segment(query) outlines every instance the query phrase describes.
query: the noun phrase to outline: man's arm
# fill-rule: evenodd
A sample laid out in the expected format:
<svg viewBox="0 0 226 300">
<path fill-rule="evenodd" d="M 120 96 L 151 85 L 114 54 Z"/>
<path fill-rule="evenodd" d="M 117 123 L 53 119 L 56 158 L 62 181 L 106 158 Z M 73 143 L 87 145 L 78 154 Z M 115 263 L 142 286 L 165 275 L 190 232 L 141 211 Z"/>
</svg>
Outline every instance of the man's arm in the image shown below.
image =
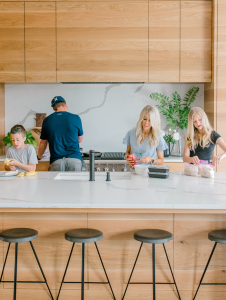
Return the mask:
<svg viewBox="0 0 226 300">
<path fill-rule="evenodd" d="M 47 147 L 47 142 L 48 144 L 47 140 L 41 140 L 40 143 L 38 153 L 38 158 L 41 159 Z"/>
<path fill-rule="evenodd" d="M 83 140 L 83 134 L 82 136 L 78 136 L 78 140 L 80 144 Z"/>
</svg>

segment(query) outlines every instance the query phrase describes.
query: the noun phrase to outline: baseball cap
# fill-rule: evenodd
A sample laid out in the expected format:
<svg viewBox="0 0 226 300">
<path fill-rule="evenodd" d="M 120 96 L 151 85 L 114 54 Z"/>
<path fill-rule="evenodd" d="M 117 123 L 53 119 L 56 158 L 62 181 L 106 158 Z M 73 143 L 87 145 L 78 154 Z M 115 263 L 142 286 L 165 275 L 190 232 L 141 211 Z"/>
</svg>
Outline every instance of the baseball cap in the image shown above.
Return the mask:
<svg viewBox="0 0 226 300">
<path fill-rule="evenodd" d="M 58 102 L 66 102 L 64 98 L 61 96 L 56 96 L 52 99 L 51 103 L 51 107 L 52 107 Z"/>
</svg>

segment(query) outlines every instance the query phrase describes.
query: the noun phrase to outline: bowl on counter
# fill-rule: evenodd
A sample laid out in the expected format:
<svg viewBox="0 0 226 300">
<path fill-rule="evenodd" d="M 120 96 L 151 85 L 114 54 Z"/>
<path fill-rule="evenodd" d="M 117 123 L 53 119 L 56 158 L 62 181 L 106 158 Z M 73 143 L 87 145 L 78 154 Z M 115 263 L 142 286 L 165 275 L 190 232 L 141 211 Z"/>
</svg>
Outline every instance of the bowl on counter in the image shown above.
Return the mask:
<svg viewBox="0 0 226 300">
<path fill-rule="evenodd" d="M 148 166 L 146 165 L 141 165 L 137 164 L 139 165 L 134 165 L 135 173 L 138 175 L 143 176 L 147 176 L 148 172 Z"/>
</svg>

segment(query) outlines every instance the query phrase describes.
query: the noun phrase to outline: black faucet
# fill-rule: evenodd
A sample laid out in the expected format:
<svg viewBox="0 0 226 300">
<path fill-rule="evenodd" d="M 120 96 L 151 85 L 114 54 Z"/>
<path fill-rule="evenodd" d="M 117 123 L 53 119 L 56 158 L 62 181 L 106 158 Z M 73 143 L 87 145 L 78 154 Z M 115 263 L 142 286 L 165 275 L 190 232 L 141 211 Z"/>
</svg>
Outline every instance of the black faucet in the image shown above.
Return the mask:
<svg viewBox="0 0 226 300">
<path fill-rule="evenodd" d="M 95 160 L 94 156 L 95 152 L 94 150 L 90 150 L 89 153 L 89 158 L 90 172 L 90 176 L 89 181 L 95 181 L 95 177 L 94 166 Z"/>
</svg>

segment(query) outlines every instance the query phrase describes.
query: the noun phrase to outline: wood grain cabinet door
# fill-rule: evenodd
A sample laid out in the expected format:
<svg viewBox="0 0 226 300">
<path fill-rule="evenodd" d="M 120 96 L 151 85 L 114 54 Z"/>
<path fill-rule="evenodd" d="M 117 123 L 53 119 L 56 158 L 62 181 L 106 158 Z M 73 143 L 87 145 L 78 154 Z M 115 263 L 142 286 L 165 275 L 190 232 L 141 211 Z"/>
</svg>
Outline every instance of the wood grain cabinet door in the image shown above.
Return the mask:
<svg viewBox="0 0 226 300">
<path fill-rule="evenodd" d="M 180 48 L 180 1 L 149 1 L 149 82 L 179 82 L 179 70 Z"/>
<path fill-rule="evenodd" d="M 224 0 L 218 0 L 217 4 L 218 6 L 218 11 L 217 9 L 218 17 L 218 28 L 217 26 L 218 32 L 218 41 L 217 39 L 218 47 L 217 45 L 218 53 L 217 57 L 218 61 L 218 65 L 226 65 L 226 1 Z"/>
<path fill-rule="evenodd" d="M 26 78 L 26 82 L 56 82 L 56 40 L 55 17 L 55 3 L 49 2 L 25 2 L 25 60 Z"/>
<path fill-rule="evenodd" d="M 148 81 L 148 1 L 134 2 L 119 2 L 57 2 L 57 82 L 133 82 Z"/>
<path fill-rule="evenodd" d="M 0 2 L 0 82 L 25 82 L 24 61 L 24 2 Z"/>
<path fill-rule="evenodd" d="M 182 1 L 181 4 L 181 63 L 180 82 L 211 82 L 211 32 L 212 10 L 212 1 Z"/>
</svg>

